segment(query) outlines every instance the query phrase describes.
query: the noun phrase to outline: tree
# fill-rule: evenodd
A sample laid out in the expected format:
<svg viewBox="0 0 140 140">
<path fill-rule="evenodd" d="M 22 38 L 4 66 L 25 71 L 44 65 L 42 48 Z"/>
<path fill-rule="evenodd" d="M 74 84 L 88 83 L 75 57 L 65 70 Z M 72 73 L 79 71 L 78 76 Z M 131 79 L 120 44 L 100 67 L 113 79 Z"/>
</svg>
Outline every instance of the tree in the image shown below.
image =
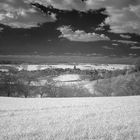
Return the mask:
<svg viewBox="0 0 140 140">
<path fill-rule="evenodd" d="M 24 71 L 19 72 L 18 77 L 18 85 L 17 83 L 18 87 L 17 89 L 19 93 L 19 94 L 24 95 L 26 99 L 28 96 L 29 96 L 31 87 L 33 83 L 34 83 L 38 81 L 38 75 L 36 73 L 23 70 Z"/>
<path fill-rule="evenodd" d="M 136 71 L 140 71 L 140 57 L 135 61 L 134 66 L 135 64 L 135 69 Z"/>
<path fill-rule="evenodd" d="M 0 82 L 2 89 L 4 92 L 8 97 L 13 96 L 13 95 L 16 91 L 16 85 L 18 78 L 17 80 L 17 76 L 18 70 L 17 69 L 13 67 L 8 66 L 4 68 L 8 70 L 8 72 L 5 72 L 1 75 Z"/>
<path fill-rule="evenodd" d="M 16 85 L 16 88 L 17 96 L 25 96 L 23 97 L 27 98 L 29 94 L 29 89 L 28 85 L 24 84 L 23 81 L 19 80 L 18 81 Z"/>
<path fill-rule="evenodd" d="M 52 80 L 48 82 L 47 80 L 46 82 L 43 86 L 41 82 L 42 81 L 38 81 L 38 90 L 37 90 L 39 95 L 42 97 L 44 96 L 51 97 L 57 97 L 57 88 L 54 81 Z"/>
</svg>

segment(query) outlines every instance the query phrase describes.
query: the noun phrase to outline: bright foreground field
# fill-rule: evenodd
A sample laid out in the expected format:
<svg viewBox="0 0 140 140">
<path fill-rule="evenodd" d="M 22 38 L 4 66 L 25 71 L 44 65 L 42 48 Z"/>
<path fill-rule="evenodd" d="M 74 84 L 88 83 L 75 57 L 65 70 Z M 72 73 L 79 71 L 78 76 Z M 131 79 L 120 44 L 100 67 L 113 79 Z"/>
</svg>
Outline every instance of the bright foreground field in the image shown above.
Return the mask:
<svg viewBox="0 0 140 140">
<path fill-rule="evenodd" d="M 134 97 L 110 97 L 86 98 L 45 98 L 26 99 L 16 98 L 8 98 L 0 97 L 0 140 L 140 140 L 140 96 Z"/>
</svg>

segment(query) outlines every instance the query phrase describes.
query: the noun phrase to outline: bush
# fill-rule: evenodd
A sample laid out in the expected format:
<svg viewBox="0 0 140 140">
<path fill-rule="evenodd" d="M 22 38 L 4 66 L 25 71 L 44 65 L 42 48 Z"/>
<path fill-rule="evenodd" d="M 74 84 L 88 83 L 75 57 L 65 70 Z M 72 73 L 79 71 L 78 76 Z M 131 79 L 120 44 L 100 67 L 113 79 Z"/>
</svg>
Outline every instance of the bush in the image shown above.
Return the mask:
<svg viewBox="0 0 140 140">
<path fill-rule="evenodd" d="M 135 63 L 135 65 L 134 63 L 136 71 L 140 71 L 140 58 L 138 58 Z"/>
<path fill-rule="evenodd" d="M 80 86 L 73 85 L 69 86 L 63 86 L 65 85 L 57 87 L 56 93 L 57 97 L 88 97 L 93 95 L 91 94 L 90 94 L 88 90 Z"/>
<path fill-rule="evenodd" d="M 95 84 L 95 88 L 94 86 L 95 91 L 99 92 L 102 96 L 111 96 L 111 95 L 113 91 L 112 91 L 110 79 L 103 79 L 105 80 L 101 80 Z"/>
<path fill-rule="evenodd" d="M 140 95 L 140 74 L 136 73 L 132 74 L 123 76 L 120 76 L 108 79 L 102 80 L 100 80 L 100 82 L 95 84 L 95 90 L 102 94 L 104 96 L 125 96 L 136 95 Z"/>
</svg>

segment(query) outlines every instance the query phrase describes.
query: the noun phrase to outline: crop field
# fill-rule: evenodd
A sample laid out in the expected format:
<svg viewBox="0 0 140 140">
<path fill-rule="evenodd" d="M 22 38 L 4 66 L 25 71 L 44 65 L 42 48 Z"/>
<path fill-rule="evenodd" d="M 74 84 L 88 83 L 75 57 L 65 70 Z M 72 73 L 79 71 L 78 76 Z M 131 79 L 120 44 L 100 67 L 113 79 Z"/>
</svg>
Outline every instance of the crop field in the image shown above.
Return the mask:
<svg viewBox="0 0 140 140">
<path fill-rule="evenodd" d="M 21 98 L 14 98 L 0 97 L 0 140 L 140 140 L 140 96 L 130 96 L 128 97 L 106 97 L 84 98 L 27 98 L 29 99 Z"/>
</svg>

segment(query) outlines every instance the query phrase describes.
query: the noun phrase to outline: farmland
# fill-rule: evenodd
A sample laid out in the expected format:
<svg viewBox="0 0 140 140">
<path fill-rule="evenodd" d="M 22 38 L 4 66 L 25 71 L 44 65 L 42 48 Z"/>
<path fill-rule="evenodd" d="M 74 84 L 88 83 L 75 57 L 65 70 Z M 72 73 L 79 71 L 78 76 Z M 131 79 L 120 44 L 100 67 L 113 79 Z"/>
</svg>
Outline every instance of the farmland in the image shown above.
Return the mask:
<svg viewBox="0 0 140 140">
<path fill-rule="evenodd" d="M 0 97 L 0 140 L 47 140 L 95 140 L 140 140 L 140 96 L 130 96 L 128 97 L 112 97 L 78 98 L 27 98 L 29 99 L 21 98 L 14 98 Z"/>
</svg>

